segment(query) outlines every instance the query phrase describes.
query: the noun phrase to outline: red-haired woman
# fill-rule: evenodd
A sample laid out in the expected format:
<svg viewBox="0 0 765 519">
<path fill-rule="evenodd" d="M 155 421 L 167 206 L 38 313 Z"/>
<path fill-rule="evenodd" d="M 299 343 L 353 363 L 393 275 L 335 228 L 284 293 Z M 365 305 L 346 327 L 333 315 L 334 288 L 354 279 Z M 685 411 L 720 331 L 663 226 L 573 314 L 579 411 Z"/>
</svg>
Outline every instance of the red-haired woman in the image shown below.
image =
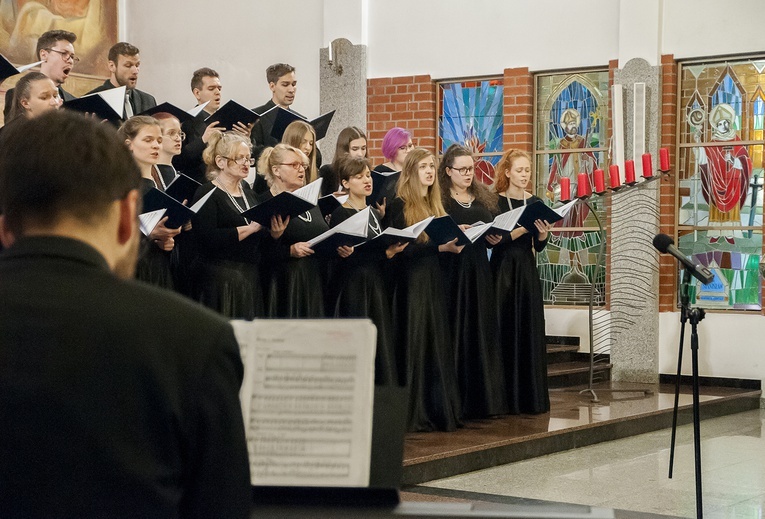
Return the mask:
<svg viewBox="0 0 765 519">
<path fill-rule="evenodd" d="M 504 361 L 508 402 L 511 414 L 538 414 L 548 412 L 550 407 L 548 391 L 545 337 L 545 323 L 542 290 L 534 253 L 543 250 L 546 245 L 551 226 L 547 221 L 536 220 L 534 233 L 518 226 L 493 249 L 491 263 L 495 281 L 500 340 Z M 536 202 L 539 198 L 524 191 L 531 178 L 531 162 L 529 154 L 512 148 L 503 155 L 496 167 L 495 189 L 499 196 L 499 210 L 503 212 Z"/>
</svg>

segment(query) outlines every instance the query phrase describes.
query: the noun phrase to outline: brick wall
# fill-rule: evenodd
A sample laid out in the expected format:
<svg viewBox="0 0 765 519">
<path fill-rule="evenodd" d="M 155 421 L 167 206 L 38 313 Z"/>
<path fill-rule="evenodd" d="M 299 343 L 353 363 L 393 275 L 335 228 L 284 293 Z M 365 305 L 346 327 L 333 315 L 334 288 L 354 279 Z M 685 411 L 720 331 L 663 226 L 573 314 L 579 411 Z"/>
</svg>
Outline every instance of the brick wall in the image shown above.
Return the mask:
<svg viewBox="0 0 765 519">
<path fill-rule="evenodd" d="M 534 81 L 533 76 L 527 68 L 504 69 L 504 125 L 503 146 L 505 150 L 512 148 L 518 148 L 531 153 L 533 152 L 533 115 Z"/>
<path fill-rule="evenodd" d="M 661 59 L 662 75 L 661 83 L 662 95 L 660 139 L 660 147 L 669 149 L 670 155 L 670 163 L 674 168 L 677 163 L 676 150 L 676 118 L 678 101 L 677 84 L 677 77 L 678 67 L 672 55 L 663 55 Z M 673 169 L 669 177 L 661 180 L 660 193 L 660 232 L 674 237 L 676 229 L 676 219 L 675 186 L 677 175 L 677 170 Z M 670 255 L 660 255 L 659 274 L 660 289 L 659 294 L 659 311 L 675 311 L 675 299 L 677 287 L 677 276 L 676 261 Z"/>
<path fill-rule="evenodd" d="M 368 95 L 367 106 L 367 123 L 368 153 L 373 165 L 385 162 L 381 150 L 382 140 L 386 132 L 397 125 L 412 132 L 415 144 L 436 152 L 436 85 L 429 75 L 410 76 L 377 78 L 367 80 Z"/>
</svg>

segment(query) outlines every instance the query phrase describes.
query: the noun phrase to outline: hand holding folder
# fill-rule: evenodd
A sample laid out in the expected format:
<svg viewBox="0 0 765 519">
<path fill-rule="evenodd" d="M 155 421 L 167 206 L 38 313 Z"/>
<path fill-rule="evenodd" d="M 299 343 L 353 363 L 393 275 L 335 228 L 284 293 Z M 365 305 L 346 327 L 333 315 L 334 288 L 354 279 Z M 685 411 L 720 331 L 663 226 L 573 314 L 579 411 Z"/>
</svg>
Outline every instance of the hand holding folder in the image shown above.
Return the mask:
<svg viewBox="0 0 765 519">
<path fill-rule="evenodd" d="M 333 255 L 339 247 L 353 247 L 367 241 L 370 215 L 370 208 L 367 207 L 334 227 L 307 242 L 316 253 Z"/>
<path fill-rule="evenodd" d="M 177 228 L 181 227 L 192 218 L 209 199 L 215 191 L 215 188 L 211 190 L 194 204 L 190 208 L 171 196 L 155 188 L 153 188 L 143 195 L 143 214 L 163 209 L 165 210 L 164 216 L 168 218 L 164 225 L 169 228 Z"/>
<path fill-rule="evenodd" d="M 242 213 L 242 216 L 252 221 L 255 221 L 266 227 L 270 226 L 272 216 L 293 217 L 302 214 L 316 206 L 318 201 L 321 185 L 323 179 L 320 178 L 315 181 L 292 192 L 283 192 L 257 205 Z"/>
</svg>

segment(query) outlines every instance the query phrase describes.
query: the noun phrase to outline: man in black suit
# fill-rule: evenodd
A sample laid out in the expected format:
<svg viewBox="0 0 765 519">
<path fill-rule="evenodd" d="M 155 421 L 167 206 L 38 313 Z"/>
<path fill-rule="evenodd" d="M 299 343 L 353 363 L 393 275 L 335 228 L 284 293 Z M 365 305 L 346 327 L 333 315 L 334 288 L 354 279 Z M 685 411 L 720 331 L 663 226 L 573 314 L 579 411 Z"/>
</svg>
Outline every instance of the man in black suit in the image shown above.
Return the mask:
<svg viewBox="0 0 765 519">
<path fill-rule="evenodd" d="M 197 105 L 207 103 L 204 109 L 194 118 L 183 123 L 182 130 L 186 136 L 180 154 L 173 158 L 173 164 L 175 168 L 201 183 L 205 183 L 206 166 L 203 161 L 202 154 L 212 134 L 219 131 L 218 123 L 214 122 L 208 125 L 205 120 L 220 108 L 222 87 L 219 75 L 216 71 L 210 68 L 205 67 L 194 71 L 191 81 L 191 90 L 197 101 Z"/>
<path fill-rule="evenodd" d="M 65 82 L 74 66 L 80 60 L 75 54 L 73 45 L 77 38 L 74 33 L 62 30 L 52 30 L 44 33 L 38 38 L 36 49 L 36 55 L 41 62 L 40 71 L 53 81 L 57 87 L 61 98 L 63 102 L 75 99 L 73 95 L 63 89 L 61 85 Z M 5 121 L 7 121 L 14 98 L 14 89 L 10 88 L 6 93 L 3 113 Z"/>
<path fill-rule="evenodd" d="M 274 146 L 279 142 L 270 134 L 275 121 L 277 110 L 272 110 L 277 105 L 288 110 L 294 101 L 296 93 L 297 81 L 295 75 L 295 67 L 281 62 L 268 67 L 265 74 L 273 97 L 267 103 L 252 109 L 255 113 L 262 114 L 269 110 L 271 111 L 259 119 L 253 127 L 251 134 L 253 145 L 252 157 L 259 157 L 260 153 L 267 147 Z"/>
<path fill-rule="evenodd" d="M 136 88 L 141 62 L 138 48 L 126 42 L 119 42 L 110 48 L 108 55 L 108 66 L 110 73 L 110 78 L 102 85 L 92 90 L 88 94 L 100 92 L 126 85 L 126 97 L 122 121 L 139 114 L 157 105 L 155 98 L 151 95 Z"/>
<path fill-rule="evenodd" d="M 0 239 L 7 248 L 0 256 L 0 508 L 3 517 L 248 517 L 250 506 L 248 459 L 238 393 L 244 373 L 232 327 L 223 318 L 175 294 L 124 278 L 134 270 L 138 241 L 139 171 L 131 155 L 112 128 L 75 113 L 60 110 L 10 126 L 0 139 Z M 28 146 L 30 134 L 45 146 Z"/>
</svg>

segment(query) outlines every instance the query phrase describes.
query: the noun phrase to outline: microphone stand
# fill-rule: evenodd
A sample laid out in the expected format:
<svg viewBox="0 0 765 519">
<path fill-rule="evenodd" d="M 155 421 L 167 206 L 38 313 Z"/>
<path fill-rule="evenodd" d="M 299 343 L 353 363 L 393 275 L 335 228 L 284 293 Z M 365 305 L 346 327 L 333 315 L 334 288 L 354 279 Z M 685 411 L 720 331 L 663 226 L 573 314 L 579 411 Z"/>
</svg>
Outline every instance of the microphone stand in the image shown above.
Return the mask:
<svg viewBox="0 0 765 519">
<path fill-rule="evenodd" d="M 673 416 L 668 478 L 672 479 L 673 471 L 680 385 L 685 327 L 686 322 L 691 321 L 692 380 L 694 444 L 696 505 L 697 519 L 703 519 L 702 491 L 701 456 L 699 390 L 698 351 L 699 342 L 698 337 L 698 323 L 706 317 L 704 309 L 690 307 L 690 294 L 691 272 L 684 268 L 680 291 L 680 299 L 681 305 L 680 320 L 681 324 Z"/>
</svg>

